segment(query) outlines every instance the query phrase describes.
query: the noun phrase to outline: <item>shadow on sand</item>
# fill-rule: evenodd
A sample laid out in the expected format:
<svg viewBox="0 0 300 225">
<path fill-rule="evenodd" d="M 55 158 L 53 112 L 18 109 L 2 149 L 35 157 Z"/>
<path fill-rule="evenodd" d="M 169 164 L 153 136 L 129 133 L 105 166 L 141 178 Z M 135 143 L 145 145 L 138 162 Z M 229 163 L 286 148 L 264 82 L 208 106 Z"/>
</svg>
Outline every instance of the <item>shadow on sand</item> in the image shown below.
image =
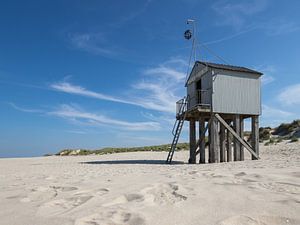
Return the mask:
<svg viewBox="0 0 300 225">
<path fill-rule="evenodd" d="M 111 160 L 109 161 L 97 161 L 81 162 L 83 164 L 125 164 L 123 165 L 130 164 L 149 164 L 166 165 L 170 165 L 165 163 L 167 162 L 164 160 Z M 172 165 L 177 164 L 186 164 L 182 161 L 172 161 Z"/>
</svg>

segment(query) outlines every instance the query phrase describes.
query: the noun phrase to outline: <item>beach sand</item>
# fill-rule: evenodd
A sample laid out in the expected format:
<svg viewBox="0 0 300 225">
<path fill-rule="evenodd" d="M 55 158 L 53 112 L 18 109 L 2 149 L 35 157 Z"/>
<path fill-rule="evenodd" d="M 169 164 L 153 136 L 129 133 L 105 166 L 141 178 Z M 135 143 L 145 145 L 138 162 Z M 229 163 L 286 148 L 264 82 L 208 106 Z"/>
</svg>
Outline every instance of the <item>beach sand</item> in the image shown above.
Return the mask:
<svg viewBox="0 0 300 225">
<path fill-rule="evenodd" d="M 147 152 L 125 153 L 97 156 L 42 157 L 34 158 L 0 159 L 0 225 L 7 225 L 101 225 L 123 224 L 134 225 L 233 225 L 267 225 L 300 224 L 300 143 L 284 143 L 268 146 L 260 145 L 261 159 L 253 162 L 247 154 L 248 160 L 241 162 L 222 163 L 218 164 L 192 165 L 186 164 L 188 157 L 188 151 L 176 152 L 174 158 L 176 162 L 172 165 L 164 165 L 167 152 Z"/>
</svg>

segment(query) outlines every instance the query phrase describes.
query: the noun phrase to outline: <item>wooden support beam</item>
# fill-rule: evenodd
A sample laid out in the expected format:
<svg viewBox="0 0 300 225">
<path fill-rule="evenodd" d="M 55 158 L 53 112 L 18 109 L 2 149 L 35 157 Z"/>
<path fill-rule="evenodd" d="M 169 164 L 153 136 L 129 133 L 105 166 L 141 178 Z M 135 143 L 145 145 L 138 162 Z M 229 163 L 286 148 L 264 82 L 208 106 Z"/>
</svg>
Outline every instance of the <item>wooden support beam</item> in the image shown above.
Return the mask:
<svg viewBox="0 0 300 225">
<path fill-rule="evenodd" d="M 253 150 L 256 154 L 257 155 L 252 155 L 252 160 L 256 160 L 259 159 L 259 117 L 257 116 L 252 116 L 251 119 L 252 128 L 252 132 L 251 137 L 252 137 L 251 144 Z"/>
<path fill-rule="evenodd" d="M 226 136 L 227 140 L 226 142 L 227 156 L 227 162 L 231 162 L 232 160 L 232 137 L 229 130 L 227 128 L 226 131 Z M 230 124 L 230 121 L 229 122 Z"/>
<path fill-rule="evenodd" d="M 243 140 L 244 138 L 244 120 L 241 116 L 240 121 L 240 136 Z M 242 144 L 240 142 L 240 160 L 243 161 L 244 161 L 244 148 Z"/>
<path fill-rule="evenodd" d="M 205 131 L 206 133 L 205 124 L 205 119 L 202 117 L 200 117 L 199 124 L 199 146 L 200 158 L 199 163 L 203 164 L 204 162 L 205 164 Z"/>
<path fill-rule="evenodd" d="M 220 162 L 225 162 L 225 149 L 226 145 L 224 144 L 226 144 L 225 133 L 225 129 L 224 125 L 220 124 Z"/>
<path fill-rule="evenodd" d="M 235 138 L 234 141 L 234 161 L 239 161 L 240 159 L 240 144 L 238 140 L 238 139 Z M 240 114 L 239 116 L 238 114 L 234 116 L 233 125 L 235 131 L 239 136 L 240 134 Z"/>
<path fill-rule="evenodd" d="M 219 162 L 219 154 L 218 141 L 219 137 L 218 130 L 218 121 L 214 115 L 214 113 L 211 118 L 210 129 L 210 136 L 209 153 L 209 161 L 210 163 L 214 163 Z"/>
<path fill-rule="evenodd" d="M 190 120 L 190 135 L 189 133 L 190 137 L 190 154 L 189 163 L 194 164 L 196 163 L 196 131 L 195 120 L 193 119 L 194 120 Z"/>
<path fill-rule="evenodd" d="M 235 138 L 241 142 L 246 149 L 255 157 L 258 159 L 259 159 L 259 156 L 255 153 L 257 152 L 254 152 L 248 143 L 240 137 L 239 136 L 223 119 L 220 115 L 216 114 L 215 115 L 215 116 L 227 129 Z M 256 125 L 258 128 L 258 122 L 257 125 Z M 258 121 L 258 117 L 257 120 Z"/>
<path fill-rule="evenodd" d="M 200 144 L 202 140 L 202 137 L 201 139 L 199 139 L 197 143 L 196 156 L 200 153 Z M 203 134 L 204 132 L 204 136 L 205 134 L 209 129 L 210 123 L 210 121 L 212 120 L 209 119 L 206 126 L 205 127 Z M 203 138 L 204 139 L 204 148 L 206 143 L 205 140 L 205 135 Z M 205 120 L 204 121 L 205 123 Z"/>
</svg>

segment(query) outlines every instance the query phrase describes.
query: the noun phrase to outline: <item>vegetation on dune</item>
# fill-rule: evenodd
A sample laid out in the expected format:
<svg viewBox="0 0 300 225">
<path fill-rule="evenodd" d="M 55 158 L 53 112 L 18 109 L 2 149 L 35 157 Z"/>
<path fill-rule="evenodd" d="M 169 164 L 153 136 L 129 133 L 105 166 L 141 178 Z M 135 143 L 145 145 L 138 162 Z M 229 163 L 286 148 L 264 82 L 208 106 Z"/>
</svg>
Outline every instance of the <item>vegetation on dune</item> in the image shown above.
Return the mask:
<svg viewBox="0 0 300 225">
<path fill-rule="evenodd" d="M 171 147 L 171 145 L 170 144 L 166 144 L 164 145 L 149 146 L 141 147 L 119 148 L 109 148 L 109 147 L 101 149 L 96 150 L 76 149 L 78 150 L 70 149 L 66 149 L 62 150 L 56 154 L 54 155 L 62 156 L 81 155 L 87 155 L 94 154 L 99 155 L 117 153 L 129 152 L 148 151 L 169 151 Z M 189 144 L 187 143 L 178 143 L 177 146 L 177 150 L 188 150 L 189 148 Z"/>
<path fill-rule="evenodd" d="M 300 120 L 294 120 L 293 122 L 289 123 L 283 123 L 273 129 L 269 127 L 261 127 L 259 130 L 259 134 L 260 142 L 264 142 L 265 140 L 265 145 L 276 144 L 283 141 L 284 140 L 290 140 L 290 142 L 297 142 L 300 136 Z"/>
<path fill-rule="evenodd" d="M 295 120 L 291 123 L 282 123 L 281 125 L 274 129 L 273 135 L 288 136 L 297 137 L 297 134 L 299 134 L 300 122 L 300 120 Z"/>
<path fill-rule="evenodd" d="M 298 142 L 300 135 L 300 120 L 295 120 L 290 123 L 282 123 L 277 127 L 272 129 L 271 127 L 263 127 L 259 128 L 259 138 L 260 142 L 262 142 L 266 145 L 270 145 L 279 143 L 285 140 L 290 140 L 290 142 Z M 89 155 L 94 154 L 99 155 L 116 153 L 146 151 L 166 151 L 166 152 L 170 150 L 171 146 L 170 144 L 163 144 L 165 145 L 145 146 L 146 147 L 115 148 L 109 147 L 96 150 L 78 149 L 66 149 L 62 150 L 55 155 L 63 156 L 82 155 Z M 189 143 L 177 143 L 177 150 L 189 150 Z M 245 131 L 244 135 L 245 135 L 246 140 L 251 141 L 251 132 Z M 208 144 L 208 140 L 206 136 L 206 147 Z"/>
</svg>

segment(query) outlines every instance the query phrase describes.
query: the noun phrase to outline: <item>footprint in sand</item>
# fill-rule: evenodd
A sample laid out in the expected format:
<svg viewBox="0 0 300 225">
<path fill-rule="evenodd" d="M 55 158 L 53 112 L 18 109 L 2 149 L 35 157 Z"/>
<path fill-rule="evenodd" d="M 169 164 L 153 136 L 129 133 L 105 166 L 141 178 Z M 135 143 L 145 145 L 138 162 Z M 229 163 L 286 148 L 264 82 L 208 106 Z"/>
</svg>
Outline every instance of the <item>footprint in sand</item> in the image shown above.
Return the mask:
<svg viewBox="0 0 300 225">
<path fill-rule="evenodd" d="M 92 197 L 93 196 L 83 195 L 76 195 L 73 197 L 57 199 L 47 202 L 40 206 L 37 212 L 38 215 L 43 216 L 50 216 L 63 214 L 68 212 L 85 203 L 91 199 Z"/>
<path fill-rule="evenodd" d="M 20 197 L 20 202 L 24 203 L 31 202 L 42 202 L 50 200 L 54 198 L 57 194 L 55 190 L 52 189 L 54 188 L 48 187 L 38 186 L 40 187 L 36 187 L 28 189 L 24 192 L 27 194 L 23 194 L 21 198 Z"/>
<path fill-rule="evenodd" d="M 164 184 L 156 184 L 150 187 L 145 188 L 139 192 L 137 193 L 133 193 L 121 195 L 121 196 L 108 203 L 102 206 L 107 207 L 119 205 L 130 203 L 134 204 L 149 205 L 155 205 L 174 204 L 178 202 L 184 201 L 188 198 L 181 192 L 188 192 L 187 190 L 178 185 L 174 183 L 168 183 Z"/>
<path fill-rule="evenodd" d="M 276 225 L 298 225 L 300 221 L 297 221 L 293 219 L 275 216 L 259 216 L 253 217 L 242 215 L 237 215 L 239 216 L 235 216 L 227 218 L 224 220 L 223 220 L 216 224 L 219 225 L 236 225 L 240 224 L 247 225 L 265 225 L 269 224 Z"/>
<path fill-rule="evenodd" d="M 145 224 L 145 220 L 138 214 L 130 212 L 120 208 L 116 209 L 107 209 L 103 208 L 98 210 L 100 211 L 100 212 L 78 219 L 75 221 L 75 225 L 104 225 L 102 224 L 111 225 L 143 225 Z"/>
<path fill-rule="evenodd" d="M 261 188 L 270 190 L 276 192 L 283 192 L 293 194 L 300 194 L 300 186 L 296 184 L 280 182 L 272 182 L 268 183 L 259 183 L 259 187 Z"/>
<path fill-rule="evenodd" d="M 184 201 L 188 198 L 180 192 L 185 190 L 180 186 L 174 183 L 168 183 L 166 184 L 159 184 L 152 187 L 146 188 L 140 192 L 144 194 L 144 198 L 146 202 L 153 204 L 163 205 L 164 204 L 173 204 L 179 202 Z"/>
</svg>

